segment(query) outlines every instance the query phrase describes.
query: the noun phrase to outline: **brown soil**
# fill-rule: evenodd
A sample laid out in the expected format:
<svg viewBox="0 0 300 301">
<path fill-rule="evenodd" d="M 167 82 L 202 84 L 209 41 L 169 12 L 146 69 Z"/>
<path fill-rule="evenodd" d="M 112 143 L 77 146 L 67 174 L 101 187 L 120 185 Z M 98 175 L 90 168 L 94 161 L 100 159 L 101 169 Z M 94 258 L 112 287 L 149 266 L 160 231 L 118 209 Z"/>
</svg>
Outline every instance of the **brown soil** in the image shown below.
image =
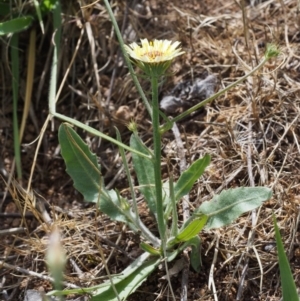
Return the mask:
<svg viewBox="0 0 300 301">
<path fill-rule="evenodd" d="M 201 232 L 203 268 L 199 274 L 190 269 L 188 275 L 188 300 L 261 300 L 276 301 L 281 299 L 281 291 L 271 212 L 276 215 L 296 283 L 299 287 L 300 251 L 298 235 L 300 192 L 299 133 L 300 100 L 299 4 L 296 0 L 266 1 L 203 0 L 171 1 L 154 0 L 146 1 L 123 1 L 117 0 L 113 8 L 126 43 L 145 38 L 180 40 L 186 54 L 176 59 L 172 66 L 173 76 L 167 77 L 160 91 L 160 98 L 168 94 L 180 82 L 215 75 L 218 80 L 216 90 L 220 90 L 247 73 L 259 63 L 269 42 L 276 44 L 281 50 L 279 57 L 271 60 L 258 72 L 190 117 L 178 123 L 185 150 L 185 157 L 188 163 L 207 153 L 212 154 L 212 162 L 205 174 L 197 183 L 189 196 L 191 210 L 220 191 L 230 187 L 259 185 L 271 187 L 274 197 L 253 213 L 246 214 L 229 226 L 217 230 Z M 0 296 L 4 300 L 23 300 L 24 291 L 31 288 L 46 292 L 52 289 L 52 283 L 39 277 L 48 275 L 45 260 L 48 236 L 54 224 L 58 225 L 63 235 L 63 245 L 67 254 L 66 282 L 86 287 L 100 283 L 99 277 L 106 275 L 100 253 L 104 252 L 111 274 L 120 273 L 139 253 L 139 237 L 123 225 L 113 222 L 96 210 L 95 205 L 84 203 L 82 197 L 74 188 L 60 154 L 57 131 L 61 121 L 55 118 L 47 125 L 40 148 L 36 141 L 47 118 L 52 36 L 50 30 L 43 36 L 37 23 L 35 27 L 37 32 L 36 57 L 32 104 L 22 140 L 22 180 L 10 181 L 10 174 L 15 178 L 12 121 L 12 84 L 10 66 L 3 60 L 1 66 L 0 144 L 1 148 L 0 165 L 3 178 L 0 182 L 0 230 L 23 228 L 20 233 L 1 234 L 0 260 L 12 266 L 0 266 L 0 287 L 8 294 Z M 86 123 L 115 138 L 114 125 L 120 129 L 124 143 L 128 143 L 130 133 L 124 125 L 133 118 L 138 125 L 141 137 L 151 147 L 150 120 L 127 71 L 105 7 L 101 1 L 81 9 L 77 5 L 63 4 L 63 32 L 58 84 L 63 84 L 56 111 Z M 104 140 L 100 140 L 78 129 L 77 131 L 99 158 L 105 183 L 110 188 L 116 188 L 126 195 L 128 186 L 117 147 Z M 170 300 L 171 294 L 163 269 L 158 269 L 128 300 Z M 176 178 L 180 172 L 180 157 L 172 131 L 163 136 L 163 177 L 167 178 L 167 169 L 172 170 Z M 26 89 L 27 57 L 30 29 L 20 34 L 20 96 L 18 110 L 21 119 Z M 170 278 L 176 299 L 180 300 L 182 289 L 182 271 Z M 156 226 L 147 209 L 141 201 L 141 214 L 145 223 L 155 232 Z M 2 58 L 7 58 L 7 43 L 1 39 Z M 150 82 L 140 77 L 143 88 L 148 91 Z M 31 277 L 18 269 L 39 273 Z M 51 18 L 45 20 L 45 24 L 51 28 Z M 28 182 L 32 190 L 26 197 Z M 250 236 L 255 231 L 254 241 Z M 96 45 L 93 53 L 92 42 Z M 75 53 L 75 61 L 70 64 Z"/>
</svg>

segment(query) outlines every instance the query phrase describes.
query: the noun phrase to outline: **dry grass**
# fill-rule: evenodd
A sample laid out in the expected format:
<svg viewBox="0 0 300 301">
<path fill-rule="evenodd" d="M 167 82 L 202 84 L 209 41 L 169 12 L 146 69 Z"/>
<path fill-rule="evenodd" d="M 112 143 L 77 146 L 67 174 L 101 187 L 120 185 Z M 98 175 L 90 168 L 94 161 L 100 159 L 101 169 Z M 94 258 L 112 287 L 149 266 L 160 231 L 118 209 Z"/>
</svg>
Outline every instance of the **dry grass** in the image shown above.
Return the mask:
<svg viewBox="0 0 300 301">
<path fill-rule="evenodd" d="M 124 1 L 116 1 L 114 9 L 127 42 L 141 38 L 167 38 L 181 41 L 186 55 L 177 59 L 173 66 L 174 77 L 167 78 L 161 91 L 162 97 L 180 81 L 215 74 L 219 81 L 219 88 L 227 86 L 256 66 L 264 53 L 266 44 L 272 42 L 280 47 L 281 55 L 264 66 L 262 70 L 218 99 L 194 116 L 178 124 L 184 143 L 186 159 L 189 163 L 208 152 L 212 155 L 212 163 L 202 179 L 197 183 L 190 196 L 190 210 L 224 189 L 232 187 L 261 185 L 273 188 L 273 198 L 256 211 L 243 216 L 228 227 L 202 234 L 203 246 L 202 250 L 203 270 L 199 275 L 190 272 L 188 300 L 214 300 L 212 290 L 208 288 L 209 272 L 213 264 L 213 281 L 219 300 L 260 300 L 279 301 L 281 295 L 271 215 L 275 211 L 298 286 L 300 252 L 298 232 L 300 195 L 299 188 L 300 169 L 299 122 L 300 110 L 299 85 L 299 4 L 296 0 L 242 1 L 240 7 L 236 1 L 171 1 L 152 0 L 141 4 L 132 3 L 127 8 Z M 47 222 L 47 212 L 63 233 L 63 242 L 69 259 L 66 274 L 66 281 L 83 287 L 98 283 L 105 274 L 104 265 L 100 255 L 102 251 L 111 273 L 118 273 L 139 254 L 138 237 L 119 224 L 114 223 L 91 207 L 83 205 L 80 196 L 74 192 L 59 154 L 56 133 L 59 123 L 56 119 L 54 133 L 48 128 L 35 171 L 32 186 L 44 198 L 31 196 L 24 204 L 24 191 L 18 186 L 11 185 L 11 196 L 3 201 L 2 213 L 23 213 L 25 206 L 35 217 L 29 215 L 25 218 L 1 215 L 3 229 L 22 226 L 26 229 L 24 233 L 4 236 L 1 245 L 2 261 L 43 274 L 45 269 L 44 256 L 50 226 Z M 149 133 L 150 122 L 124 66 L 118 45 L 105 9 L 100 2 L 81 10 L 74 6 L 65 14 L 63 48 L 60 63 L 60 77 L 66 73 L 73 54 L 77 52 L 58 104 L 58 111 L 94 126 L 114 136 L 113 126 L 117 125 L 122 132 L 124 142 L 128 141 L 129 134 L 123 124 L 133 117 L 139 125 L 140 133 L 147 145 L 151 145 Z M 44 39 L 39 50 L 36 71 L 38 91 L 34 96 L 36 101 L 25 134 L 25 142 L 31 142 L 40 132 L 33 124 L 43 125 L 47 110 L 47 86 L 41 75 L 49 73 L 48 52 L 50 41 Z M 107 186 L 116 187 L 126 194 L 127 188 L 117 148 L 104 141 L 80 133 L 98 155 Z M 13 158 L 11 132 L 7 124 L 11 116 L 8 107 L 10 91 L 3 90 L 0 127 L 3 167 L 10 172 Z M 0 279 L 6 279 L 4 286 L 11 296 L 27 288 L 49 289 L 47 281 L 39 282 L 36 277 L 21 278 L 19 273 L 3 267 L 0 271 Z M 168 292 L 166 282 L 157 279 L 164 274 L 159 270 L 130 300 L 167 300 Z M 176 144 L 172 132 L 164 136 L 164 165 L 169 165 L 177 176 L 180 170 Z M 28 180 L 35 145 L 26 145 L 23 156 L 24 182 Z M 153 221 L 141 202 L 141 212 L 146 223 L 155 231 Z M 172 279 L 177 296 L 180 295 L 180 275 Z M 150 83 L 141 78 L 142 85 L 147 92 Z M 10 86 L 10 79 L 2 77 L 2 85 Z M 79 48 L 74 50 L 82 30 L 83 35 Z M 36 202 L 43 204 L 37 208 Z"/>
</svg>

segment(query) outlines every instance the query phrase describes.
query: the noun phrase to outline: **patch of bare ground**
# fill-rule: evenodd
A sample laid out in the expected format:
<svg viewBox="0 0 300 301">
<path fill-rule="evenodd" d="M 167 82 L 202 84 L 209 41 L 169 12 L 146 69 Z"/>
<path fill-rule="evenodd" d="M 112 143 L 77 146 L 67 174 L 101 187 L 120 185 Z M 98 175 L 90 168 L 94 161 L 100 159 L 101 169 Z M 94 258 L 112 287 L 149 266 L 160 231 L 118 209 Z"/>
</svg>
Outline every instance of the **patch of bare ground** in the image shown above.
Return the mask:
<svg viewBox="0 0 300 301">
<path fill-rule="evenodd" d="M 147 1 L 113 1 L 113 8 L 127 43 L 143 38 L 171 39 L 181 41 L 186 54 L 176 59 L 172 67 L 173 76 L 167 77 L 160 91 L 161 98 L 168 93 L 180 82 L 215 75 L 218 80 L 217 90 L 227 86 L 257 66 L 269 42 L 279 46 L 281 53 L 279 57 L 270 61 L 258 72 L 192 116 L 177 124 L 184 144 L 184 153 L 188 164 L 207 153 L 212 154 L 212 162 L 202 178 L 198 181 L 190 195 L 190 211 L 223 190 L 231 187 L 260 185 L 272 188 L 274 197 L 258 209 L 241 217 L 231 225 L 218 230 L 201 232 L 203 268 L 199 274 L 189 270 L 188 287 L 188 300 L 251 300 L 280 301 L 281 292 L 271 212 L 276 215 L 297 286 L 299 286 L 300 250 L 299 241 L 300 161 L 299 131 L 300 121 L 300 57 L 299 4 L 297 0 L 267 1 L 198 0 L 178 1 L 151 0 Z M 5 181 L 1 181 L 0 222 L 1 231 L 18 228 L 20 232 L 1 234 L 0 259 L 5 265 L 0 266 L 0 284 L 3 300 L 22 300 L 24 291 L 30 288 L 48 292 L 51 288 L 45 263 L 45 254 L 48 236 L 53 224 L 59 225 L 63 236 L 62 242 L 67 253 L 66 283 L 86 287 L 100 283 L 107 275 L 100 255 L 102 251 L 111 273 L 119 273 L 140 254 L 139 237 L 121 224 L 113 222 L 96 210 L 94 205 L 85 204 L 73 187 L 59 152 L 57 131 L 60 121 L 55 119 L 47 129 L 38 153 L 31 184 L 33 191 L 26 200 L 26 189 L 37 145 L 31 142 L 39 135 L 47 114 L 47 97 L 51 52 L 51 35 L 43 36 L 38 33 L 39 43 L 35 75 L 37 88 L 34 92 L 32 108 L 27 124 L 22 146 L 23 185 L 12 182 L 6 186 L 13 169 L 13 140 L 12 135 L 11 80 L 3 74 L 9 72 L 7 64 L 1 64 L 1 99 L 0 118 L 1 171 Z M 124 124 L 132 119 L 136 121 L 144 141 L 151 147 L 149 130 L 151 123 L 128 74 L 110 21 L 101 0 L 81 9 L 76 5 L 63 4 L 64 17 L 61 59 L 59 63 L 60 82 L 70 66 L 70 71 L 57 104 L 57 111 L 89 124 L 110 135 L 115 136 L 114 126 L 119 127 L 124 142 L 128 142 L 130 134 Z M 107 188 L 117 188 L 125 195 L 129 192 L 117 147 L 77 130 L 99 158 Z M 157 269 L 129 300 L 170 300 L 170 293 L 163 269 Z M 163 137 L 164 157 L 163 176 L 167 177 L 167 164 L 177 178 L 181 167 L 178 147 L 171 131 Z M 156 225 L 141 200 L 140 207 L 143 220 L 156 233 Z M 182 273 L 171 278 L 176 298 L 180 301 Z M 23 33 L 21 42 L 26 50 L 29 34 Z M 147 91 L 149 83 L 141 77 L 142 87 Z M 21 73 L 26 74 L 25 52 Z M 1 41 L 3 54 L 7 45 Z M 70 64 L 73 54 L 76 60 Z"/>
</svg>

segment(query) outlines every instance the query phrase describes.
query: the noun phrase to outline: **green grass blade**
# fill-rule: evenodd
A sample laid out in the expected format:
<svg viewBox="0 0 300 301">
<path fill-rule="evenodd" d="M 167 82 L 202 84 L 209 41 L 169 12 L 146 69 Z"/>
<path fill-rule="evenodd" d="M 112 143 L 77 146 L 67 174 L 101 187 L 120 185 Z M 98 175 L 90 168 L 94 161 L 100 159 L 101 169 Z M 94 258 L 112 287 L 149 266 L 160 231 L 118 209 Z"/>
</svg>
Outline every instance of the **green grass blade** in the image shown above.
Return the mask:
<svg viewBox="0 0 300 301">
<path fill-rule="evenodd" d="M 11 49 L 12 69 L 12 73 L 13 103 L 13 124 L 14 146 L 14 150 L 16 166 L 17 175 L 18 179 L 22 179 L 21 157 L 20 150 L 20 146 L 19 129 L 17 111 L 18 106 L 19 84 L 19 53 L 18 44 L 19 38 L 18 34 L 14 34 L 11 39 L 11 44 L 10 42 Z"/>
<path fill-rule="evenodd" d="M 273 221 L 274 225 L 276 242 L 278 255 L 281 281 L 283 298 L 283 301 L 299 301 L 299 298 L 296 287 L 287 257 L 284 248 L 279 230 L 275 216 L 273 215 Z"/>
<path fill-rule="evenodd" d="M 49 91 L 49 107 L 50 112 L 55 111 L 55 107 L 56 91 L 57 83 L 58 65 L 58 61 L 60 49 L 61 27 L 61 11 L 60 2 L 56 0 L 56 4 L 54 5 L 53 12 L 53 22 L 54 26 L 53 31 L 55 33 L 54 38 L 54 47 L 52 63 L 51 70 L 50 86 Z"/>
<path fill-rule="evenodd" d="M 36 13 L 38 18 L 42 33 L 44 34 L 44 25 L 41 12 L 40 5 L 39 1 L 37 0 L 33 0 L 34 5 L 35 7 Z"/>
</svg>

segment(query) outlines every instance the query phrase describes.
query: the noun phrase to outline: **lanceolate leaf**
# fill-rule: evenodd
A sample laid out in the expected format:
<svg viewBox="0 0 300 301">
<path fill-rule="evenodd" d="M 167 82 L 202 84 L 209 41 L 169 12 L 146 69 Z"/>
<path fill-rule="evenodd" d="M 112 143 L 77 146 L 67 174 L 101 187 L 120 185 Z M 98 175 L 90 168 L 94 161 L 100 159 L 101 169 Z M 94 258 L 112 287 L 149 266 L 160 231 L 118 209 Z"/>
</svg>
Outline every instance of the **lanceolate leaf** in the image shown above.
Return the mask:
<svg viewBox="0 0 300 301">
<path fill-rule="evenodd" d="M 99 166 L 95 154 L 91 153 L 88 147 L 74 130 L 67 124 L 61 124 L 58 135 L 61 148 L 61 152 L 66 164 L 68 174 L 70 175 L 73 180 L 75 188 L 83 195 L 86 201 L 98 204 L 101 211 L 109 216 L 113 220 L 124 222 L 129 225 L 132 230 L 137 231 L 134 214 L 131 210 L 127 200 L 120 196 L 120 194 L 114 190 L 109 190 L 105 189 L 102 179 Z"/>
<path fill-rule="evenodd" d="M 175 199 L 177 203 L 183 196 L 188 194 L 192 188 L 194 184 L 201 176 L 204 172 L 206 167 L 209 165 L 210 161 L 210 155 L 205 155 L 204 157 L 199 159 L 192 164 L 187 170 L 182 173 L 180 177 L 176 183 L 174 183 L 174 189 Z M 166 206 L 165 215 L 166 219 L 168 218 L 172 210 L 173 206 L 171 201 L 169 195 L 166 195 L 166 201 L 167 199 Z"/>
<path fill-rule="evenodd" d="M 200 251 L 201 241 L 199 236 L 194 236 L 189 242 L 189 247 L 190 245 L 192 249 L 190 257 L 190 261 L 191 265 L 195 271 L 199 273 L 200 272 L 201 262 L 201 253 Z"/>
<path fill-rule="evenodd" d="M 156 198 L 154 173 L 154 169 L 153 162 L 149 159 L 144 158 L 132 152 L 133 165 L 138 179 L 139 185 L 139 189 L 144 196 L 152 213 L 156 213 Z M 149 151 L 137 135 L 137 133 L 133 133 L 130 140 L 130 147 L 144 154 L 149 154 Z"/>
<path fill-rule="evenodd" d="M 97 202 L 99 197 L 99 193 L 103 187 L 101 175 L 99 166 L 95 154 L 91 153 L 87 145 L 83 141 L 78 134 L 74 131 L 70 125 L 63 123 L 59 128 L 58 135 L 59 141 L 61 148 L 61 153 L 65 161 L 67 173 L 70 175 L 74 182 L 74 186 L 84 197 L 86 201 L 91 202 Z"/>
<path fill-rule="evenodd" d="M 64 295 L 89 293 L 93 296 L 90 300 L 97 301 L 111 301 L 126 300 L 127 297 L 136 290 L 153 270 L 157 267 L 160 262 L 160 256 L 156 256 L 150 257 L 150 253 L 144 253 L 140 256 L 133 262 L 124 270 L 119 274 L 115 275 L 111 275 L 111 279 L 120 299 L 118 299 L 113 288 L 112 284 L 110 280 L 108 280 L 103 283 L 99 285 L 94 286 L 85 288 L 71 289 L 66 289 L 62 291 L 52 291 L 46 294 L 49 296 L 60 296 Z"/>
<path fill-rule="evenodd" d="M 187 170 L 183 172 L 175 185 L 174 189 L 175 191 L 175 198 L 177 201 L 185 195 L 189 193 L 192 188 L 194 184 L 200 177 L 204 172 L 206 167 L 210 164 L 210 159 L 211 159 L 210 155 L 205 155 L 204 157 L 197 160 L 192 164 L 190 166 Z"/>
<path fill-rule="evenodd" d="M 259 206 L 265 201 L 271 198 L 272 193 L 270 189 L 263 187 L 242 187 L 240 188 L 231 189 L 223 191 L 220 195 L 216 195 L 211 201 L 205 202 L 197 209 L 195 210 L 194 214 L 201 213 L 206 214 L 209 218 L 206 227 L 208 229 L 214 228 L 218 228 L 231 223 L 242 214 L 246 212 L 254 209 Z"/>
<path fill-rule="evenodd" d="M 189 223 L 189 224 L 184 227 L 175 238 L 176 242 L 180 242 L 187 241 L 191 239 L 197 235 L 204 227 L 208 219 L 208 216 L 204 215 L 199 216 L 201 217 L 196 218 Z"/>
</svg>

